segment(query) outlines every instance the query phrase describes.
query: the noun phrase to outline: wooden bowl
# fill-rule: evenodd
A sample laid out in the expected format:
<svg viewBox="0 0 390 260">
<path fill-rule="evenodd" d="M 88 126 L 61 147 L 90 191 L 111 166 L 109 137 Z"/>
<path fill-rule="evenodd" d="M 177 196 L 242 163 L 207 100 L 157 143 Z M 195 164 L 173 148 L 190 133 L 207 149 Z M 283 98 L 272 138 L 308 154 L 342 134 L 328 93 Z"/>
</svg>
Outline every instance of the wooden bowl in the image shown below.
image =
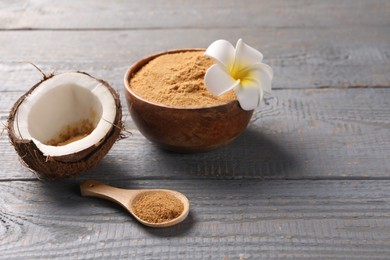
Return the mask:
<svg viewBox="0 0 390 260">
<path fill-rule="evenodd" d="M 130 81 L 133 75 L 151 60 L 161 55 L 172 53 L 205 50 L 203 49 L 179 49 L 159 53 L 152 55 L 140 60 L 132 65 L 127 71 L 124 78 L 125 92 L 128 108 L 132 118 L 140 132 L 149 140 L 161 148 L 175 152 L 186 153 L 202 152 L 214 149 L 231 141 L 244 131 L 247 126 L 254 111 L 242 110 L 237 100 L 221 105 L 198 108 L 193 108 L 171 107 L 154 103 L 143 98 L 134 93 L 130 85 Z"/>
</svg>

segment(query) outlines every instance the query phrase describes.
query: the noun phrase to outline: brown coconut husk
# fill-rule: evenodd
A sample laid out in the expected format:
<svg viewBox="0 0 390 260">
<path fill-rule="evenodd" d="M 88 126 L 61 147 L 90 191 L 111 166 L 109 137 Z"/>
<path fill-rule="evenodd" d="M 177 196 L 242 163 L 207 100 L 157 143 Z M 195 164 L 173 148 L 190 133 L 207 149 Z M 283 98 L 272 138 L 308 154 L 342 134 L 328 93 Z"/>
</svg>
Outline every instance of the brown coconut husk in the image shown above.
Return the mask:
<svg viewBox="0 0 390 260">
<path fill-rule="evenodd" d="M 55 76 L 54 74 L 44 75 L 43 79 L 36 84 L 16 101 L 10 112 L 7 124 L 9 138 L 20 158 L 26 166 L 36 174 L 38 178 L 48 180 L 54 180 L 77 176 L 80 173 L 92 168 L 98 164 L 108 152 L 121 135 L 123 128 L 121 103 L 120 102 L 119 95 L 106 81 L 95 78 L 84 72 L 76 72 L 84 74 L 93 78 L 105 85 L 115 99 L 117 110 L 113 126 L 110 131 L 101 142 L 77 153 L 57 157 L 45 156 L 37 147 L 32 140 L 24 140 L 19 138 L 16 134 L 18 130 L 14 128 L 14 122 L 19 107 L 28 95 L 32 93 L 37 87 L 45 81 Z"/>
</svg>

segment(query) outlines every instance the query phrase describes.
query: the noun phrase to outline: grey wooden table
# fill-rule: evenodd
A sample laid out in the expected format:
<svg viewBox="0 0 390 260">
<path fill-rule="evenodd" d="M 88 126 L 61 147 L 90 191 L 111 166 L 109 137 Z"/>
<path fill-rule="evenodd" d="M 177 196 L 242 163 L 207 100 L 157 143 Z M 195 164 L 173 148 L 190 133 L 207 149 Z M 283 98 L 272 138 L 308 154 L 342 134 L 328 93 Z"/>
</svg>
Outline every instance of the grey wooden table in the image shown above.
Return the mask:
<svg viewBox="0 0 390 260">
<path fill-rule="evenodd" d="M 5 132 L 0 136 L 0 259 L 31 259 L 42 258 L 89 259 L 96 258 L 119 259 L 270 259 L 275 258 L 390 259 L 390 0 L 356 0 L 196 1 L 155 1 L 1 0 L 0 5 L 0 119 L 5 124 L 10 108 L 17 98 L 39 80 L 41 75 L 28 62 L 33 62 L 46 71 L 64 71 L 81 70 L 108 81 L 122 94 L 125 124 L 133 135 L 117 143 L 99 166 L 75 179 L 52 183 L 42 182 L 20 164 Z M 239 38 L 264 52 L 264 61 L 275 69 L 274 90 L 266 105 L 257 110 L 247 131 L 232 143 L 212 152 L 189 155 L 169 153 L 156 148 L 139 133 L 128 114 L 122 92 L 122 79 L 128 66 L 140 58 L 157 51 L 185 47 L 206 47 L 219 37 L 234 42 Z M 184 192 L 192 202 L 188 220 L 174 227 L 165 229 L 151 229 L 138 224 L 125 210 L 109 202 L 97 199 L 81 197 L 78 186 L 84 179 L 93 179 L 124 188 L 167 188 Z"/>
</svg>

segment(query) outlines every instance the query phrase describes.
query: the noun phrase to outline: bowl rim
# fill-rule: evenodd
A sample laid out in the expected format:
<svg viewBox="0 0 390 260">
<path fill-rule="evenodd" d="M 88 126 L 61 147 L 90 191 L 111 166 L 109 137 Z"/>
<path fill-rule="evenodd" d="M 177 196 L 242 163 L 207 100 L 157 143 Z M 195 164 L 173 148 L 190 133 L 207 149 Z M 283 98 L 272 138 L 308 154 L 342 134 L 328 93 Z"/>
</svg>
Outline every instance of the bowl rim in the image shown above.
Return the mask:
<svg viewBox="0 0 390 260">
<path fill-rule="evenodd" d="M 205 48 L 182 48 L 178 49 L 174 49 L 158 52 L 155 53 L 142 58 L 133 63 L 126 71 L 124 77 L 124 81 L 125 91 L 128 91 L 131 95 L 140 100 L 151 105 L 167 109 L 182 110 L 189 110 L 193 111 L 198 110 L 205 110 L 213 108 L 218 108 L 230 106 L 235 104 L 239 106 L 237 99 L 228 102 L 223 104 L 207 106 L 197 107 L 189 107 L 171 106 L 153 102 L 142 97 L 135 93 L 131 88 L 129 83 L 131 78 L 144 66 L 149 62 L 154 59 L 160 56 L 167 54 L 186 52 L 205 51 Z"/>
</svg>

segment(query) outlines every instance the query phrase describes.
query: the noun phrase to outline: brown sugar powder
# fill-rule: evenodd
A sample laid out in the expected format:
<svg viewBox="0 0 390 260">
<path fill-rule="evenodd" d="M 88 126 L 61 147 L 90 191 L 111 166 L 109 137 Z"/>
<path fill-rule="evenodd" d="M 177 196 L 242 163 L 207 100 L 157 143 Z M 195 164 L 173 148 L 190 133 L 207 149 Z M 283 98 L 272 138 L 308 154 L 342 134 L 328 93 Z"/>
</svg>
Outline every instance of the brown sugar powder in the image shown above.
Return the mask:
<svg viewBox="0 0 390 260">
<path fill-rule="evenodd" d="M 203 55 L 204 51 L 192 51 L 190 52 L 183 52 L 161 55 L 154 59 L 144 66 L 134 75 L 130 81 L 130 86 L 134 92 L 144 99 L 168 106 L 191 108 L 212 106 L 224 104 L 236 99 L 235 93 L 231 91 L 221 96 L 216 97 L 207 90 L 204 83 L 204 76 L 208 68 L 215 63 L 213 60 Z"/>
<path fill-rule="evenodd" d="M 168 221 L 176 218 L 180 216 L 184 209 L 183 203 L 177 198 L 173 195 L 163 191 L 151 191 L 143 194 L 138 198 L 136 198 L 133 204 L 134 212 L 139 218 L 150 223 L 160 223 Z"/>
<path fill-rule="evenodd" d="M 82 139 L 90 134 L 94 130 L 94 126 L 92 122 L 86 119 L 72 123 L 62 128 L 58 136 L 54 138 L 53 138 L 46 142 L 47 145 L 58 146 L 62 146 L 79 140 Z"/>
</svg>

